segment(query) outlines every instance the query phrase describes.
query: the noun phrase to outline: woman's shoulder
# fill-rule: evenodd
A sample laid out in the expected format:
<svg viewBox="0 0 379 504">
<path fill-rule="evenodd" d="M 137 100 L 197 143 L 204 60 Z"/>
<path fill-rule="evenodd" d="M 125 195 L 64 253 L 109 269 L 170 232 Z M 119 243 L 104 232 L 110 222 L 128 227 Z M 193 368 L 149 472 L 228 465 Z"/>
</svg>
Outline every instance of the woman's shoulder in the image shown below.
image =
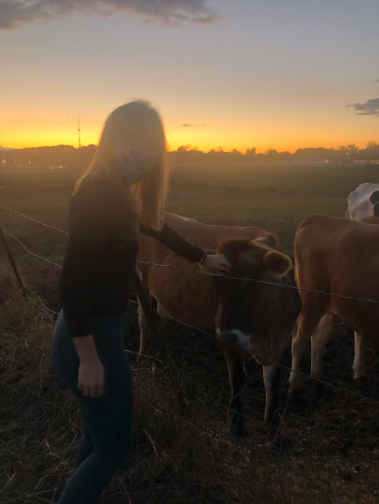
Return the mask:
<svg viewBox="0 0 379 504">
<path fill-rule="evenodd" d="M 71 198 L 70 205 L 70 212 L 79 215 L 92 215 L 92 218 L 109 219 L 119 218 L 134 213 L 134 208 L 127 197 L 124 191 L 111 180 L 105 177 L 88 175 L 83 179 Z"/>
<path fill-rule="evenodd" d="M 98 192 L 106 194 L 109 193 L 117 194 L 119 192 L 112 181 L 103 176 L 100 176 L 96 174 L 89 174 L 81 180 L 79 185 L 74 192 L 73 196 L 80 195 L 80 196 L 85 195 L 92 192 Z"/>
<path fill-rule="evenodd" d="M 112 181 L 104 177 L 90 175 L 81 180 L 79 187 L 76 188 L 71 198 L 71 204 L 86 202 L 90 201 L 94 204 L 102 202 L 109 202 L 115 204 L 122 201 L 122 191 L 118 189 Z"/>
</svg>

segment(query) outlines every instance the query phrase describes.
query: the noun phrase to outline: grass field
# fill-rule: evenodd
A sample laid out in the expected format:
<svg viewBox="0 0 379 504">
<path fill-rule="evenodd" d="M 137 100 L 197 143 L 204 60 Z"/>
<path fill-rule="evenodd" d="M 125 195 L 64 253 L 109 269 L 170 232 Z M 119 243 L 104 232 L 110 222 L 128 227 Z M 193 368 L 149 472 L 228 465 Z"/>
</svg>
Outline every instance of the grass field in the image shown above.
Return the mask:
<svg viewBox="0 0 379 504">
<path fill-rule="evenodd" d="M 169 371 L 146 361 L 140 368 L 133 365 L 136 393 L 135 443 L 129 471 L 122 471 L 102 500 L 104 504 L 128 503 L 245 504 L 294 503 L 373 504 L 379 500 L 378 465 L 378 406 L 344 393 L 332 392 L 318 398 L 308 386 L 303 409 L 297 409 L 287 403 L 285 376 L 282 381 L 279 411 L 286 411 L 284 426 L 295 442 L 289 450 L 276 451 L 262 429 L 264 398 L 260 367 L 248 360 L 248 381 L 244 394 L 250 437 L 242 442 L 229 437 L 226 417 L 229 389 L 226 367 L 222 353 L 214 341 L 205 341 L 202 335 L 183 329 L 172 323 L 168 327 L 168 340 L 175 366 Z M 4 252 L 0 248 L 0 348 L 3 364 L 0 368 L 0 392 L 5 405 L 0 414 L 0 504 L 52 502 L 71 470 L 79 429 L 77 408 L 70 395 L 59 384 L 50 365 L 50 340 L 54 320 L 42 309 L 37 298 L 22 299 L 8 270 Z M 379 182 L 379 168 L 331 167 L 314 168 L 254 167 L 225 166 L 218 170 L 212 167 L 178 167 L 174 174 L 167 210 L 210 223 L 257 225 L 278 235 L 284 250 L 291 255 L 296 227 L 305 216 L 315 213 L 343 216 L 346 208 L 346 195 L 362 182 Z M 50 224 L 66 230 L 68 202 L 77 173 L 52 171 L 44 173 L 0 173 L 0 203 Z M 351 373 L 353 354 L 352 339 L 338 332 L 329 345 L 325 357 L 326 381 L 379 400 L 378 359 L 375 351 L 366 351 L 370 382 L 362 385 L 353 383 Z M 67 236 L 31 222 L 0 208 L 0 224 L 35 253 L 61 264 Z M 52 309 L 58 310 L 57 284 L 59 269 L 29 255 L 17 242 L 7 238 L 26 284 Z M 133 351 L 139 347 L 135 311 L 131 315 L 128 348 Z M 284 364 L 291 363 L 288 352 Z M 302 369 L 309 372 L 309 361 Z"/>
<path fill-rule="evenodd" d="M 285 250 L 290 252 L 296 227 L 303 218 L 313 213 L 322 213 L 341 216 L 345 213 L 347 194 L 363 182 L 379 182 L 379 168 L 374 166 L 366 167 L 339 166 L 335 167 L 269 167 L 223 166 L 219 169 L 213 166 L 207 167 L 175 167 L 173 174 L 167 210 L 210 223 L 220 223 L 236 225 L 256 225 L 278 234 Z M 74 171 L 49 171 L 42 173 L 0 173 L 0 197 L 2 203 L 52 224 L 65 228 L 70 194 L 78 174 Z M 0 214 L 5 227 L 7 223 L 17 227 L 17 221 L 3 212 Z M 54 244 L 49 240 L 49 247 L 53 247 L 51 253 L 55 252 Z"/>
</svg>

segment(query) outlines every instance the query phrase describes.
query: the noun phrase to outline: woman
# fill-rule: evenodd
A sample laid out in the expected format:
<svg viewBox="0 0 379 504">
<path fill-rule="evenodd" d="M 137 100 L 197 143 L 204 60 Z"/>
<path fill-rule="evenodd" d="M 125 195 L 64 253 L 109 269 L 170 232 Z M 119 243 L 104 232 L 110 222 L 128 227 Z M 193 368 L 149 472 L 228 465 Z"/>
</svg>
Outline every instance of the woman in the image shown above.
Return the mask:
<svg viewBox="0 0 379 504">
<path fill-rule="evenodd" d="M 84 431 L 75 462 L 75 471 L 65 488 L 57 504 L 89 504 L 94 502 L 107 487 L 123 460 L 127 457 L 131 447 L 133 411 L 132 379 L 123 344 L 127 318 L 128 303 L 138 251 L 139 231 L 154 237 L 191 262 L 198 262 L 212 272 L 227 272 L 231 268 L 225 257 L 220 255 L 207 255 L 204 251 L 192 245 L 161 220 L 167 186 L 167 159 L 165 133 L 160 115 L 148 102 L 134 101 L 115 109 L 107 119 L 93 160 L 76 185 L 70 203 L 68 244 L 60 284 L 62 310 L 58 318 L 53 337 L 53 360 L 58 375 L 76 396 L 81 412 Z"/>
</svg>

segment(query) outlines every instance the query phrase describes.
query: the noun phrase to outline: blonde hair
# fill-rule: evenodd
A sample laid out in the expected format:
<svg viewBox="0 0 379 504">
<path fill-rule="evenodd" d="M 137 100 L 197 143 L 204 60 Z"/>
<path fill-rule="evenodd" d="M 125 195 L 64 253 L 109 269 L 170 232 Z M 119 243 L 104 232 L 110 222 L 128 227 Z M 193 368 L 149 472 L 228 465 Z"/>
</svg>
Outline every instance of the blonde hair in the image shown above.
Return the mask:
<svg viewBox="0 0 379 504">
<path fill-rule="evenodd" d="M 151 132 L 151 144 L 147 147 L 154 150 L 156 160 L 154 166 L 140 182 L 132 186 L 130 191 L 133 197 L 134 203 L 139 214 L 140 224 L 158 230 L 162 227 L 162 215 L 166 198 L 168 183 L 168 170 L 167 147 L 163 122 L 159 112 L 148 101 L 136 100 L 116 108 L 107 118 L 94 156 L 90 164 L 75 185 L 74 194 L 79 191 L 83 183 L 89 178 L 105 178 L 113 182 L 116 189 L 123 190 L 127 199 L 129 191 L 125 190 L 124 182 L 115 164 L 113 155 L 115 146 L 129 139 L 125 136 L 125 127 L 132 126 L 136 120 L 148 126 Z"/>
</svg>

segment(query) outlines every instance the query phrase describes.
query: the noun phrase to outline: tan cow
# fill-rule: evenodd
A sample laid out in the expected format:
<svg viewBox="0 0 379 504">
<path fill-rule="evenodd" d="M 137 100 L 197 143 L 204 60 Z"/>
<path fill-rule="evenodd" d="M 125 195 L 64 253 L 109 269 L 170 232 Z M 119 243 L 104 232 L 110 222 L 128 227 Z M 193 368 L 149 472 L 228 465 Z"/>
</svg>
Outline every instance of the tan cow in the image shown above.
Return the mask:
<svg viewBox="0 0 379 504">
<path fill-rule="evenodd" d="M 296 390 L 300 384 L 299 375 L 295 373 L 299 368 L 301 358 L 307 342 L 311 337 L 312 351 L 312 375 L 320 379 L 322 375 L 322 356 L 326 344 L 337 324 L 342 321 L 362 338 L 378 342 L 379 304 L 354 300 L 350 298 L 379 300 L 379 227 L 373 224 L 375 218 L 365 222 L 357 222 L 341 218 L 315 215 L 303 220 L 299 226 L 295 238 L 295 277 L 302 301 L 302 308 L 298 323 L 297 330 L 292 342 L 292 372 L 290 378 L 290 391 Z M 332 296 L 312 292 L 308 290 L 336 294 L 339 296 Z"/>
<path fill-rule="evenodd" d="M 158 302 L 158 311 L 184 323 L 206 331 L 216 331 L 227 361 L 231 388 L 231 430 L 236 435 L 246 434 L 240 393 L 245 381 L 245 372 L 243 364 L 243 355 L 247 351 L 262 365 L 266 395 L 265 421 L 270 425 L 275 409 L 277 363 L 290 339 L 291 331 L 300 310 L 300 299 L 288 272 L 292 267 L 292 262 L 287 256 L 276 250 L 278 240 L 272 234 L 255 227 L 236 227 L 208 225 L 173 214 L 166 214 L 165 220 L 190 241 L 205 249 L 213 249 L 218 241 L 217 251 L 226 255 L 232 265 L 230 276 L 290 285 L 291 290 L 259 283 L 196 274 L 192 271 L 198 268 L 180 257 L 159 242 L 145 236 L 141 237 L 140 260 L 177 267 L 177 269 L 139 264 L 145 286 Z M 145 352 L 146 319 L 140 309 L 141 353 Z"/>
</svg>

